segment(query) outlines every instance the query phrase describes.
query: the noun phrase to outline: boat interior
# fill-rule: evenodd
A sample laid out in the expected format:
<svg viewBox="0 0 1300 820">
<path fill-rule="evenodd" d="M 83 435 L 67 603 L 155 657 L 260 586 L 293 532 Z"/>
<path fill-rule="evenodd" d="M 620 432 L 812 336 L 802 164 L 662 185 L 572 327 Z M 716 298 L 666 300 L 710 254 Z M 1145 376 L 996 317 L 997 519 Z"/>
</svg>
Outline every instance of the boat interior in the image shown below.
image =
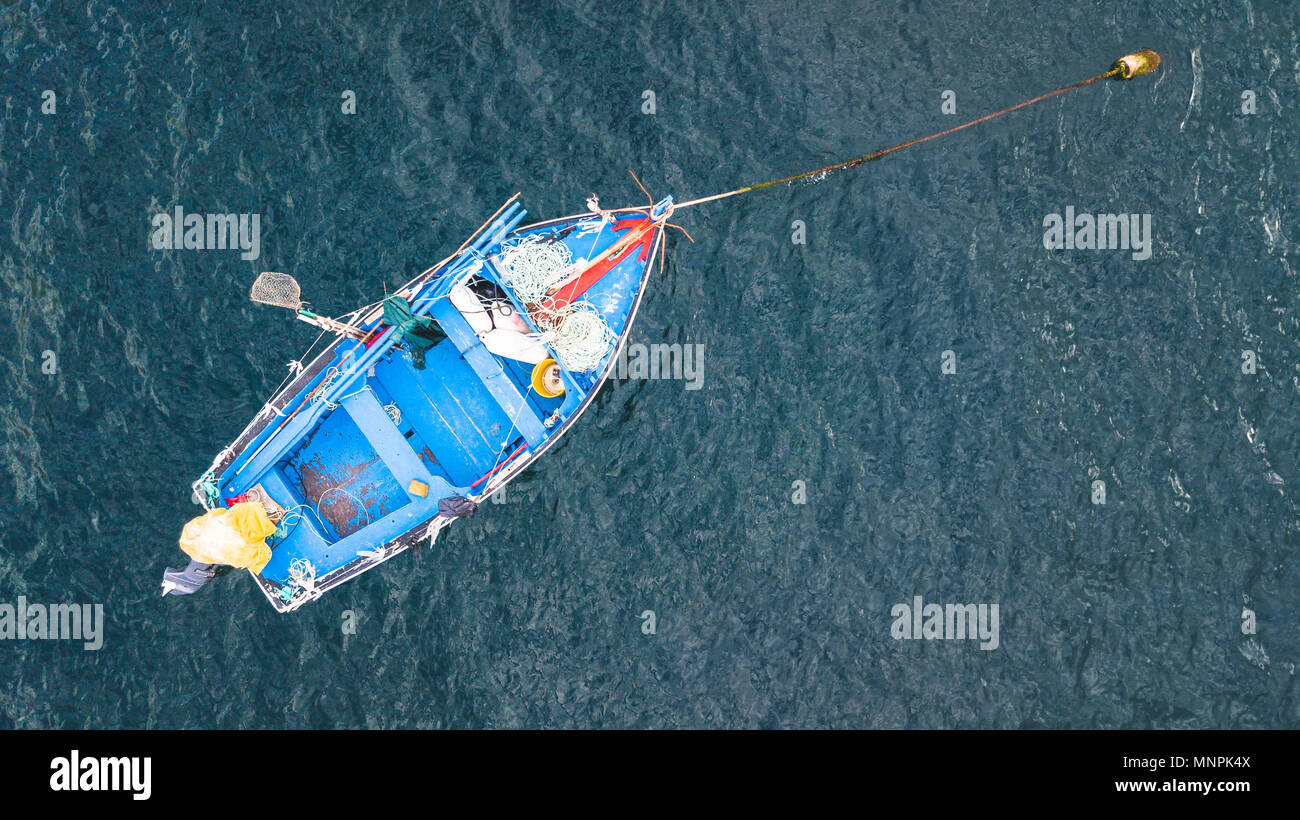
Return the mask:
<svg viewBox="0 0 1300 820">
<path fill-rule="evenodd" d="M 224 474 L 219 493 L 226 503 L 252 491 L 282 509 L 270 560 L 260 575 L 283 585 L 290 582 L 294 562 L 306 559 L 319 577 L 342 567 L 438 514 L 438 502 L 453 495 L 472 499 L 483 490 L 487 479 L 517 455 L 533 453 L 583 404 L 605 366 L 583 373 L 561 368 L 564 392 L 551 398 L 533 389 L 533 368 L 546 348 L 500 356 L 484 344 L 484 317 L 510 315 L 515 326 L 529 334 L 523 346 L 537 345 L 540 332 L 492 263 L 493 253 L 484 253 L 427 284 L 411 298 L 414 313 L 431 318 L 444 336 L 425 352 L 421 369 L 411 347 L 398 341 L 385 345 L 344 340 L 334 347 L 333 362 L 290 402 L 259 438 L 250 443 Z M 650 253 L 631 253 L 588 287 L 583 298 L 598 308 L 613 333 L 621 336 L 640 290 Z M 518 235 L 545 233 L 556 241 L 573 243 L 574 258 L 594 259 L 618 239 L 618 226 L 582 219 L 546 224 Z"/>
</svg>

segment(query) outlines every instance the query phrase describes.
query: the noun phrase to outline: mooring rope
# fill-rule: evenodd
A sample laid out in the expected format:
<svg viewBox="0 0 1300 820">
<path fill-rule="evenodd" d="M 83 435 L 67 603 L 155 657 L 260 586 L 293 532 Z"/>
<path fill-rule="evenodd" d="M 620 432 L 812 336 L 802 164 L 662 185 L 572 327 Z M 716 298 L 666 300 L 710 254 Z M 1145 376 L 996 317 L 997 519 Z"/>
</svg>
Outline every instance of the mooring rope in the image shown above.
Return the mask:
<svg viewBox="0 0 1300 820">
<path fill-rule="evenodd" d="M 1053 97 L 1084 87 L 1101 80 L 1111 78 L 1125 80 L 1155 71 L 1160 66 L 1160 57 L 1155 51 L 1147 49 L 1123 57 L 1115 62 L 1109 71 L 1063 87 L 1026 101 L 933 134 L 870 153 L 860 157 L 814 170 L 752 185 L 722 193 L 677 203 L 675 209 L 681 209 L 779 185 L 805 180 L 819 182 L 837 171 L 852 169 L 891 154 L 965 129 L 997 118 Z M 621 211 L 645 211 L 640 208 L 628 208 Z"/>
</svg>

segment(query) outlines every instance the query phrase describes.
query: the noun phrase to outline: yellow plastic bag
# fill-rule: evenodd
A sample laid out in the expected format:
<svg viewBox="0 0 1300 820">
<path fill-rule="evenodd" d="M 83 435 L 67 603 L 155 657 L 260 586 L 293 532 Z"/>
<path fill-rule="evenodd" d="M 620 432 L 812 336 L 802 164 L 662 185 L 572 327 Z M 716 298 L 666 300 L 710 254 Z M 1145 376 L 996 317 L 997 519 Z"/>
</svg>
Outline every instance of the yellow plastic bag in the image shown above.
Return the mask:
<svg viewBox="0 0 1300 820">
<path fill-rule="evenodd" d="M 202 563 L 228 565 L 237 568 L 250 568 L 258 574 L 271 559 L 271 551 L 264 539 L 276 531 L 276 526 L 270 521 L 261 503 L 241 502 L 229 508 L 216 508 L 188 522 L 183 529 L 180 539 L 180 548 L 194 560 Z"/>
</svg>

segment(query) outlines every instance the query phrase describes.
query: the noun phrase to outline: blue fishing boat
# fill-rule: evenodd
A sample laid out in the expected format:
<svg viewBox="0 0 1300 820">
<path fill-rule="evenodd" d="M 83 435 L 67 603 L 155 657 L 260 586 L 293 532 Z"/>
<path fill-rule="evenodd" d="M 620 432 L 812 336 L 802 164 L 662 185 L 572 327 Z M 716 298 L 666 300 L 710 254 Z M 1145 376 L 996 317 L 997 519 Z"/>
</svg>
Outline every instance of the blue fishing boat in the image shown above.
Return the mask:
<svg viewBox="0 0 1300 820">
<path fill-rule="evenodd" d="M 186 569 L 166 571 L 162 594 L 191 593 L 216 574 L 217 564 L 245 566 L 275 609 L 289 612 L 436 534 L 510 482 L 565 434 L 584 412 L 611 371 L 634 320 L 657 256 L 661 256 L 671 197 L 648 208 L 602 211 L 593 195 L 592 212 L 520 226 L 527 213 L 513 199 L 454 255 L 425 271 L 384 301 L 333 319 L 317 316 L 300 301 L 296 282 L 282 274 L 264 273 L 253 286 L 253 300 L 294 309 L 299 318 L 321 327 L 329 345 L 297 371 L 193 485 L 194 499 L 210 513 L 188 525 L 181 544 L 193 558 Z M 220 542 L 235 539 L 232 513 L 252 508 L 264 531 L 244 534 L 261 559 L 227 559 Z"/>
</svg>

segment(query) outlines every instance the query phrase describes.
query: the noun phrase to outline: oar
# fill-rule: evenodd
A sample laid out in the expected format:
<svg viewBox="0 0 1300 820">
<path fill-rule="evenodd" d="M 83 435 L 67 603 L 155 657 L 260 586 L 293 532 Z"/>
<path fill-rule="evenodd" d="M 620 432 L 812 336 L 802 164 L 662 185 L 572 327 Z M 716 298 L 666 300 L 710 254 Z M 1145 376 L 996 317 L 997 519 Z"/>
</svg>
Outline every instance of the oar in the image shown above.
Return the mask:
<svg viewBox="0 0 1300 820">
<path fill-rule="evenodd" d="M 639 247 L 651 242 L 657 223 L 648 218 L 631 228 L 628 234 L 622 237 L 584 267 L 575 270 L 549 289 L 550 295 L 540 304 L 543 311 L 558 311 L 580 296 L 606 273 Z"/>
<path fill-rule="evenodd" d="M 656 226 L 654 222 L 647 218 L 644 222 L 631 228 L 628 234 L 621 237 L 612 244 L 607 249 L 580 269 L 576 267 L 561 280 L 549 288 L 551 292 L 556 293 L 572 282 L 578 280 L 587 273 L 606 261 L 615 259 L 630 247 L 643 241 L 647 233 L 651 233 Z"/>
</svg>

